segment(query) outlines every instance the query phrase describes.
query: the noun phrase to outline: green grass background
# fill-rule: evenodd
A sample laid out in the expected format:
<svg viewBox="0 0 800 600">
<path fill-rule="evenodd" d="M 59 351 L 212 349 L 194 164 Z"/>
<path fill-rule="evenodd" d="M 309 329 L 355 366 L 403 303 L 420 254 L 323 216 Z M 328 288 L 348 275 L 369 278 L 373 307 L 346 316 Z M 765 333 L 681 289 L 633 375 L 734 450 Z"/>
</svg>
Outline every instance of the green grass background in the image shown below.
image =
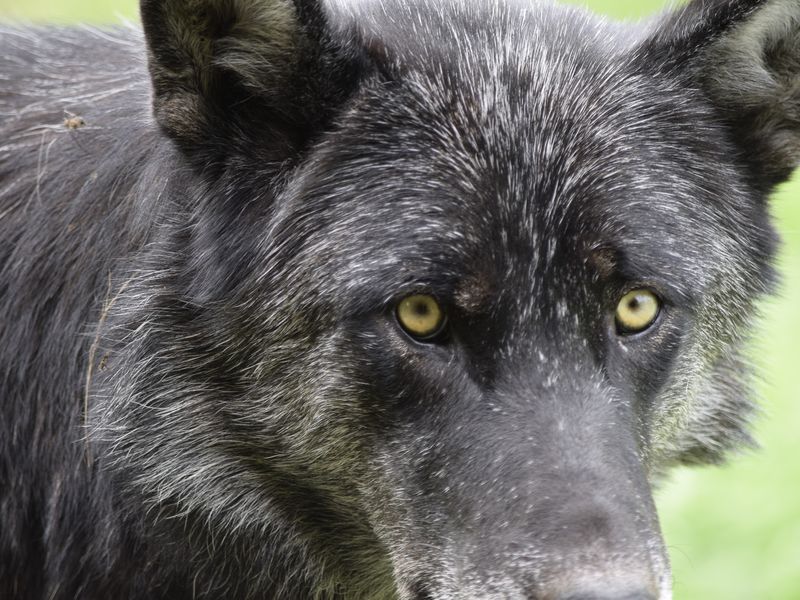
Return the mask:
<svg viewBox="0 0 800 600">
<path fill-rule="evenodd" d="M 657 495 L 662 524 L 673 563 L 675 600 L 800 600 L 800 374 L 793 370 L 800 368 L 800 174 L 773 197 L 772 210 L 784 241 L 780 259 L 784 281 L 779 297 L 763 303 L 764 322 L 752 351 L 755 361 L 762 367 L 760 389 L 763 395 L 764 414 L 756 427 L 762 450 L 733 460 L 727 467 L 679 470 Z M 45 21 L 105 23 L 137 18 L 136 2 L 129 0 L 0 0 L 0 18 Z M 570 0 L 618 18 L 638 18 L 664 8 L 664 0 Z"/>
</svg>

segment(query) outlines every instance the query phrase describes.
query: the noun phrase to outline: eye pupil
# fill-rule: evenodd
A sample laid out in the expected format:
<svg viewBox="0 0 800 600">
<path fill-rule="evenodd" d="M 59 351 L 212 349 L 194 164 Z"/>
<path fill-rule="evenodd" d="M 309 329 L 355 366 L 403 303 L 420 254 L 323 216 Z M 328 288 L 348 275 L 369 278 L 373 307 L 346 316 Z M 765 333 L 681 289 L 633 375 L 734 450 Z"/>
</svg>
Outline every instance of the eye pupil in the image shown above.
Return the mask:
<svg viewBox="0 0 800 600">
<path fill-rule="evenodd" d="M 404 331 L 418 341 L 434 341 L 444 329 L 446 318 L 444 312 L 437 301 L 433 296 L 420 294 L 407 297 L 400 301 L 396 309 L 396 318 Z"/>
<path fill-rule="evenodd" d="M 645 289 L 635 289 L 624 295 L 618 305 L 616 313 L 616 322 L 619 335 L 625 335 L 642 332 L 649 328 L 655 321 L 659 314 L 661 306 L 659 298 L 652 291 Z"/>
</svg>

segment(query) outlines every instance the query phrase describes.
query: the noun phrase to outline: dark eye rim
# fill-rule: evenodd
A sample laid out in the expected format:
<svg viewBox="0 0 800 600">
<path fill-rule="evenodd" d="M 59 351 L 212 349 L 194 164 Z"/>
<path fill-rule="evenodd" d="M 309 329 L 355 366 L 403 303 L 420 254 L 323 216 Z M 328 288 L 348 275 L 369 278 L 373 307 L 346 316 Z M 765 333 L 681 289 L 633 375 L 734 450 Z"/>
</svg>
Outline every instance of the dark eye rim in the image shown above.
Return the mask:
<svg viewBox="0 0 800 600">
<path fill-rule="evenodd" d="M 645 284 L 641 285 L 632 285 L 627 287 L 618 295 L 616 303 L 612 312 L 612 320 L 615 333 L 619 338 L 626 339 L 634 339 L 638 337 L 647 335 L 660 324 L 665 313 L 666 303 L 662 294 L 651 286 Z M 658 310 L 654 318 L 644 327 L 640 329 L 630 329 L 621 324 L 616 315 L 616 310 L 623 297 L 635 291 L 646 291 L 652 294 L 656 298 L 658 306 Z"/>
<path fill-rule="evenodd" d="M 436 295 L 424 291 L 407 294 L 398 299 L 394 304 L 392 312 L 396 325 L 405 336 L 414 342 L 422 344 L 440 344 L 448 340 L 449 316 L 447 308 L 439 299 Z M 433 333 L 423 336 L 419 336 L 408 330 L 403 324 L 399 316 L 399 308 L 401 303 L 406 299 L 415 296 L 428 296 L 434 299 L 442 313 L 442 317 L 436 329 Z"/>
</svg>

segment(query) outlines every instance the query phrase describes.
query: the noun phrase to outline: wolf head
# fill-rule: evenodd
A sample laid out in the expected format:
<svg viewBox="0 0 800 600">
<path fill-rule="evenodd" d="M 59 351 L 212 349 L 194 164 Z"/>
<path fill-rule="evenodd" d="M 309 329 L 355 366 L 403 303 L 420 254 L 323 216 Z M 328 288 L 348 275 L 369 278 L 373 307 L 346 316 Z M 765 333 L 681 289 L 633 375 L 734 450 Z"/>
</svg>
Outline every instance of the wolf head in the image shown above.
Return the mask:
<svg viewBox="0 0 800 600">
<path fill-rule="evenodd" d="M 197 569 L 207 588 L 253 594 L 265 587 L 286 597 L 403 598 L 668 598 L 670 575 L 649 488 L 670 464 L 719 461 L 726 450 L 749 442 L 745 427 L 752 407 L 741 353 L 756 301 L 770 286 L 774 235 L 766 214 L 766 194 L 788 176 L 800 157 L 800 5 L 794 0 L 699 0 L 637 29 L 606 22 L 579 10 L 543 3 L 442 1 L 320 6 L 315 0 L 143 0 L 142 7 L 157 124 L 172 141 L 179 165 L 166 188 L 172 214 L 107 323 L 127 334 L 109 364 L 94 435 L 113 441 L 107 455 L 129 495 L 193 525 L 179 529 L 197 544 L 196 560 L 227 560 L 238 569 Z"/>
</svg>

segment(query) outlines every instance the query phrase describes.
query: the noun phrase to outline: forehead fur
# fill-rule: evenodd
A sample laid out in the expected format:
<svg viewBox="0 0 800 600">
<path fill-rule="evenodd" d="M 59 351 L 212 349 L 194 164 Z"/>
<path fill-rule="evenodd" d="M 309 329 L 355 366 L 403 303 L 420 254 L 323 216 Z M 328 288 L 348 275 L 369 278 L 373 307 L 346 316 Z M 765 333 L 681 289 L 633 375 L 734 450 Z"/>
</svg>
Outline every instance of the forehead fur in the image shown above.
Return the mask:
<svg viewBox="0 0 800 600">
<path fill-rule="evenodd" d="M 465 159 L 469 155 L 474 165 L 458 164 L 456 170 L 460 175 L 482 173 L 490 176 L 502 169 L 509 177 L 527 171 L 551 178 L 566 171 L 575 179 L 579 171 L 606 173 L 612 161 L 602 170 L 591 159 L 629 149 L 637 135 L 643 143 L 651 140 L 653 152 L 663 145 L 664 130 L 651 134 L 659 125 L 689 119 L 711 121 L 697 106 L 686 106 L 684 89 L 638 63 L 634 37 L 621 27 L 578 9 L 544 2 L 531 3 L 479 1 L 412 2 L 386 3 L 365 1 L 347 5 L 335 0 L 330 9 L 342 31 L 355 27 L 374 47 L 379 47 L 400 85 L 378 90 L 380 115 L 370 114 L 368 118 L 382 127 L 396 118 L 405 133 L 394 140 L 395 145 L 424 143 Z M 427 138 L 414 137 L 420 130 L 427 130 Z"/>
<path fill-rule="evenodd" d="M 330 0 L 327 6 L 331 19 L 343 29 L 355 24 L 367 39 L 378 38 L 403 56 L 404 61 L 430 64 L 445 54 L 458 55 L 465 66 L 506 62 L 528 64 L 540 58 L 539 52 L 548 45 L 559 50 L 558 54 L 568 54 L 565 49 L 591 48 L 606 51 L 626 45 L 633 39 L 623 26 L 579 8 L 547 1 L 528 2 L 521 0 L 447 0 L 432 2 L 421 0 L 386 1 L 382 0 Z"/>
<path fill-rule="evenodd" d="M 468 262 L 479 256 L 497 264 L 512 258 L 525 269 L 538 260 L 549 261 L 560 252 L 559 243 L 575 249 L 576 236 L 588 247 L 600 241 L 613 245 L 615 234 L 639 257 L 644 271 L 663 269 L 698 283 L 705 276 L 694 271 L 692 252 L 731 254 L 730 250 L 710 248 L 705 236 L 693 237 L 693 223 L 715 221 L 714 203 L 696 203 L 698 195 L 737 197 L 736 176 L 715 146 L 713 118 L 683 85 L 639 65 L 635 39 L 618 27 L 577 9 L 546 3 L 459 2 L 387 4 L 366 2 L 347 8 L 333 5 L 338 24 L 357 23 L 366 37 L 380 43 L 398 75 L 394 86 L 367 87 L 311 169 L 320 194 L 348 204 L 333 221 L 348 238 L 341 241 L 334 231 L 321 244 L 334 244 L 360 265 L 393 265 L 407 257 L 453 266 L 453 254 Z M 351 233 L 382 230 L 383 248 L 375 249 L 368 238 Z M 308 191 L 291 193 L 308 205 Z M 683 230 L 680 251 L 671 235 Z"/>
</svg>

